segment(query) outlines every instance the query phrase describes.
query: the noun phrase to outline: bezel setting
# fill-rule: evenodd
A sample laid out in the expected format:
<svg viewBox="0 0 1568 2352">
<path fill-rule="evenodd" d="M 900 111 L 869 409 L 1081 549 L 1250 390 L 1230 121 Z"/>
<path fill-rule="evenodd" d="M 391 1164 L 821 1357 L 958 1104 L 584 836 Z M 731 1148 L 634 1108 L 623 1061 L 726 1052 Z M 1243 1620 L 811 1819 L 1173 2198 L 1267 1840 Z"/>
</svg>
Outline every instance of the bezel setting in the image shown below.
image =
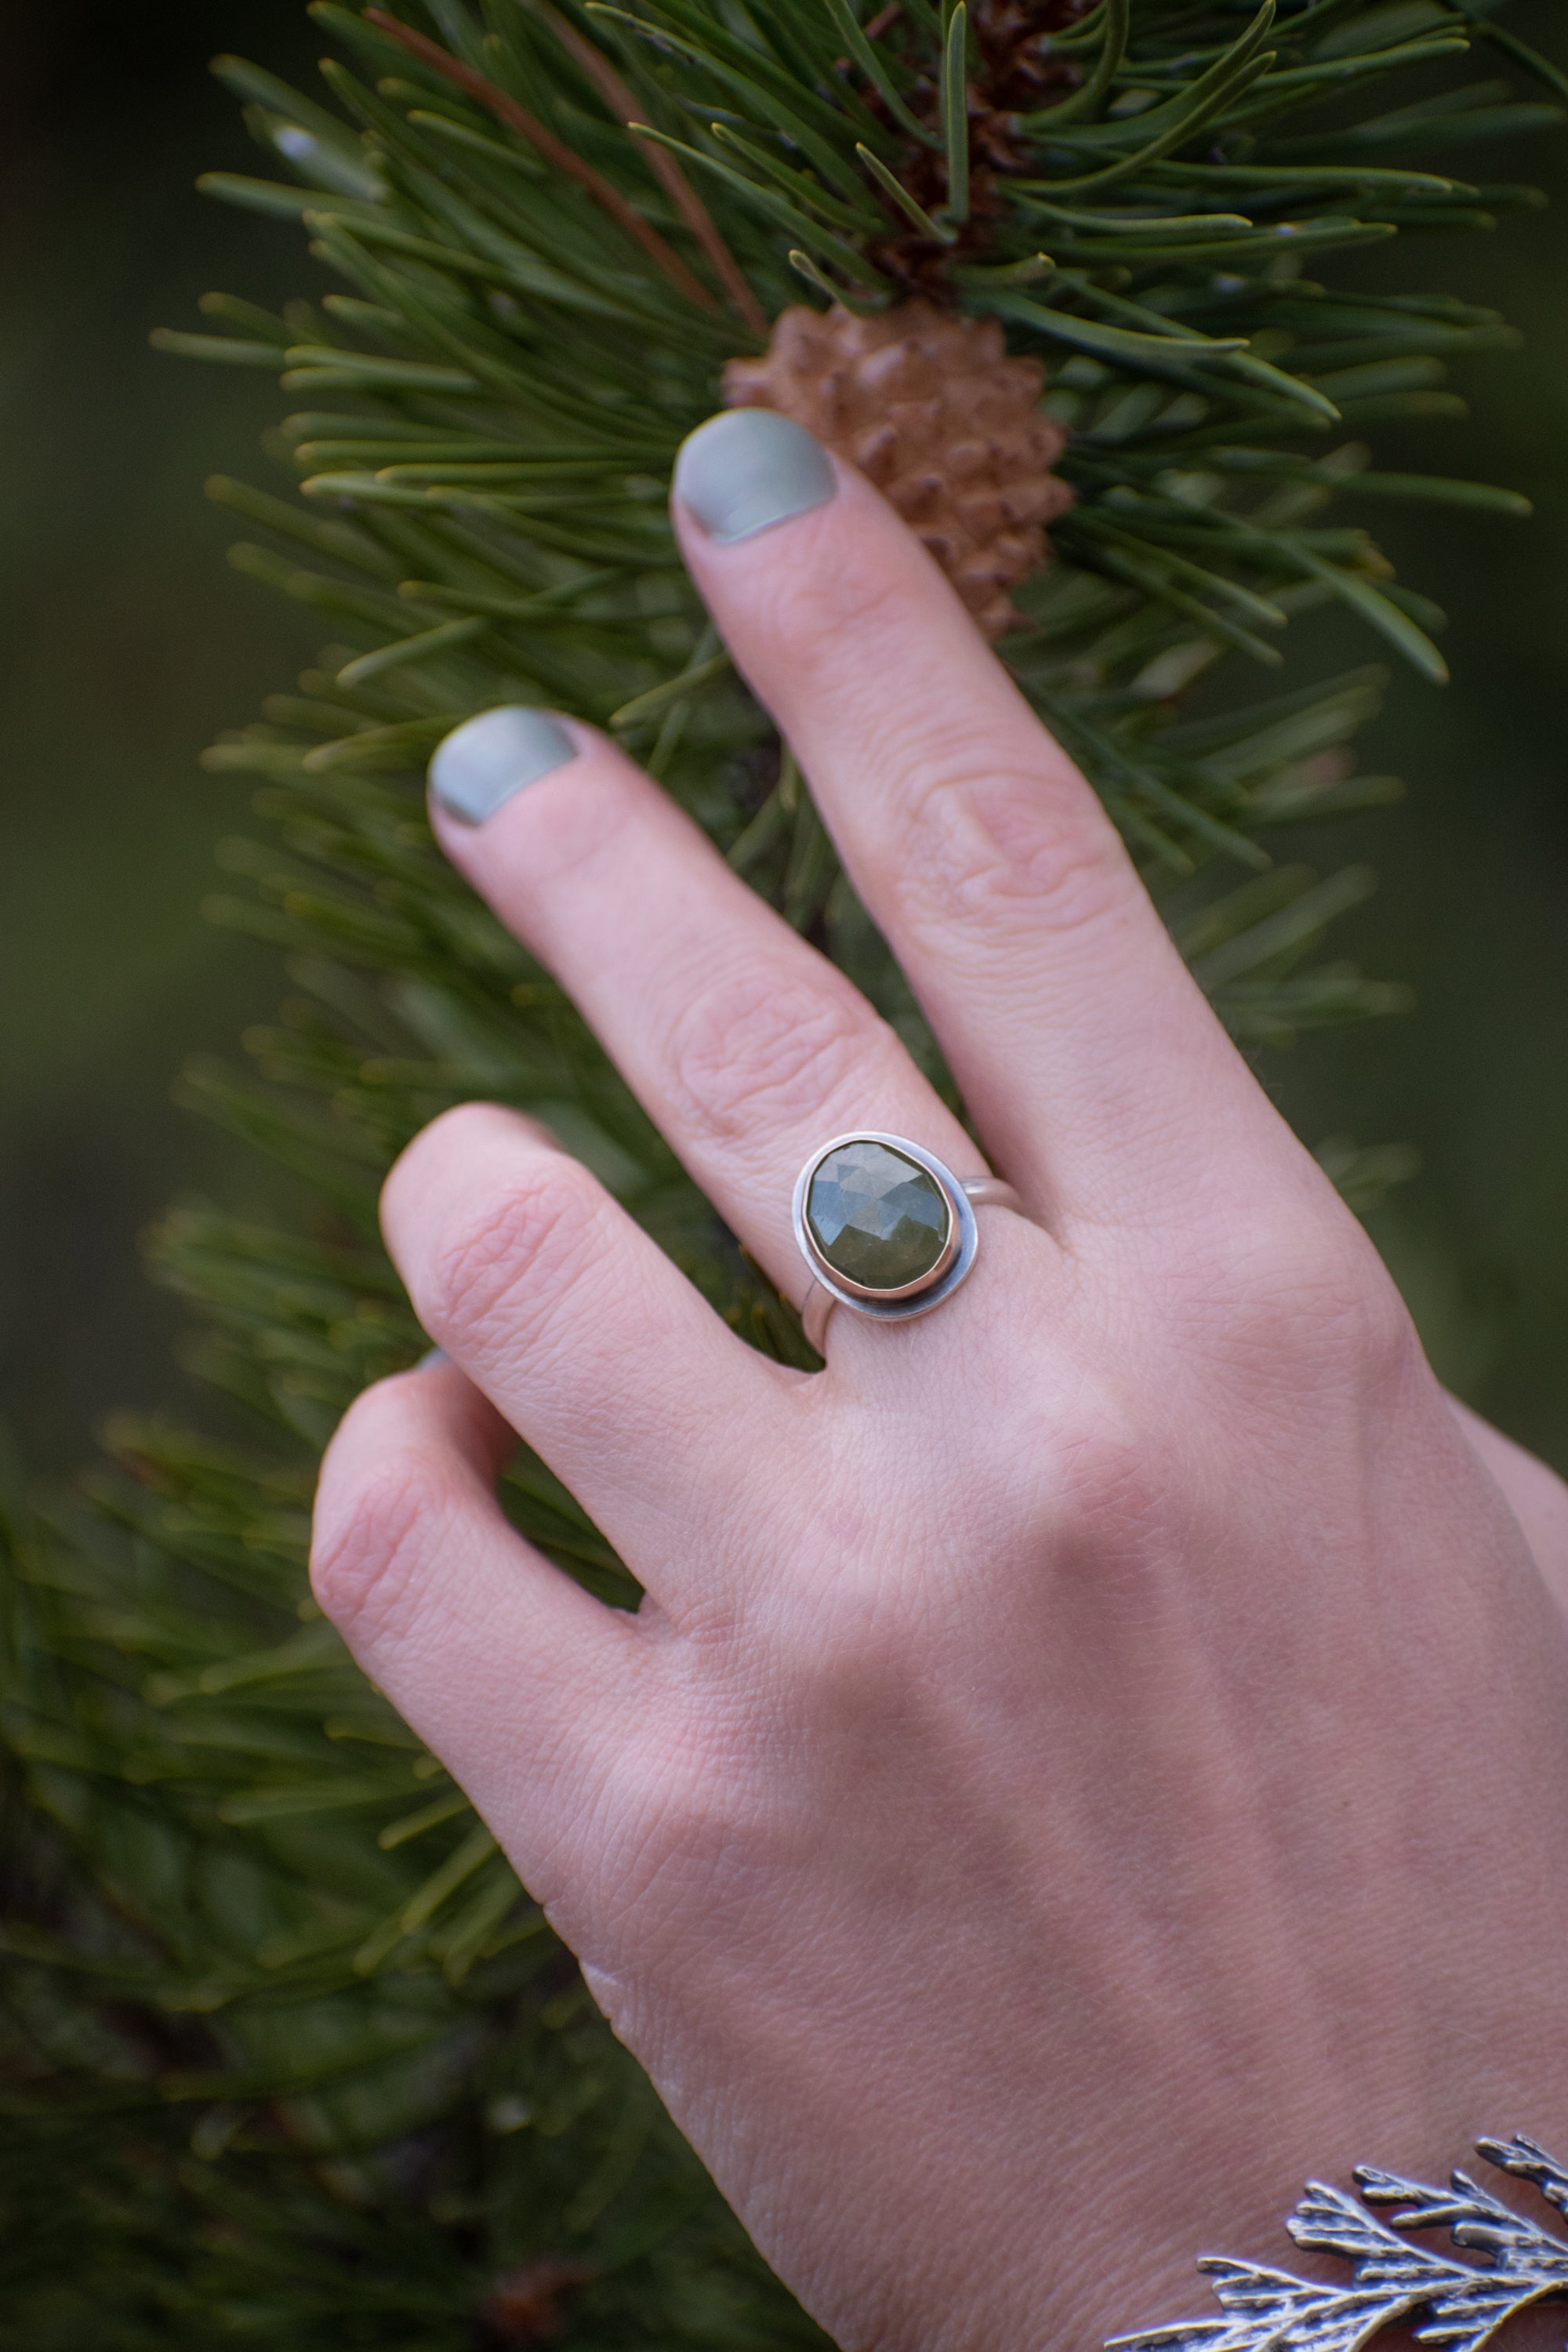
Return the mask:
<svg viewBox="0 0 1568 2352">
<path fill-rule="evenodd" d="M 935 1155 L 906 1138 L 879 1130 L 855 1130 L 831 1139 L 815 1150 L 795 1181 L 792 1215 L 797 1244 L 816 1282 L 840 1304 L 874 1319 L 900 1322 L 928 1313 L 951 1296 L 973 1270 L 979 1235 L 973 1210 L 960 1181 Z M 948 1227 L 942 1252 L 932 1266 L 912 1282 L 894 1289 L 875 1289 L 858 1284 L 830 1265 L 816 1244 L 806 1213 L 811 1185 L 823 1162 L 834 1152 L 851 1145 L 878 1144 L 914 1163 L 935 1181 L 948 1211 Z"/>
</svg>

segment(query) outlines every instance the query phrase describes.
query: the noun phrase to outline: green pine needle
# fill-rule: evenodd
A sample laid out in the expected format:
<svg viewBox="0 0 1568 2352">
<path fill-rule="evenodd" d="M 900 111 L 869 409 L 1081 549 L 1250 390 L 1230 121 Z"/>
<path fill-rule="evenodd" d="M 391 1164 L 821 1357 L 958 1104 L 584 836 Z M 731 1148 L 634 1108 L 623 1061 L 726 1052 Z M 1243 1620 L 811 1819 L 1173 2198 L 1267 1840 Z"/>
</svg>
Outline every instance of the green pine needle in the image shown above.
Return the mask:
<svg viewBox="0 0 1568 2352">
<path fill-rule="evenodd" d="M 14 1854 L 5 1905 L 6 2341 L 20 2352 L 196 2352 L 239 2336 L 268 2352 L 464 2352 L 497 2283 L 540 2255 L 563 2263 L 563 2352 L 784 2352 L 821 2341 L 742 2237 L 469 1806 L 321 1622 L 303 1570 L 315 1458 L 353 1397 L 426 1347 L 377 1235 L 376 1193 L 397 1150 L 448 1104 L 482 1096 L 544 1118 L 752 1345 L 805 1369 L 795 1316 L 734 1246 L 560 991 L 462 886 L 428 835 L 422 772 L 450 728 L 498 702 L 541 701 L 615 729 L 760 895 L 853 977 L 957 1106 L 935 1042 L 848 887 L 793 758 L 721 650 L 679 562 L 664 506 L 674 451 L 722 399 L 722 369 L 802 299 L 880 317 L 915 290 L 1003 327 L 1011 353 L 1040 362 L 1075 495 L 997 652 L 1100 793 L 1220 1016 L 1249 1048 L 1405 1003 L 1326 949 L 1332 924 L 1372 887 L 1364 867 L 1321 877 L 1289 851 L 1305 822 L 1390 802 L 1394 780 L 1357 774 L 1350 747 L 1377 706 L 1382 671 L 1258 689 L 1258 668 L 1291 661 L 1294 617 L 1331 602 L 1433 682 L 1441 615 L 1392 572 L 1358 518 L 1404 498 L 1522 515 L 1517 492 L 1404 471 L 1382 426 L 1462 415 L 1445 366 L 1507 341 L 1494 313 L 1402 287 L 1405 234 L 1481 226 L 1531 193 L 1455 178 L 1449 157 L 1560 120 L 1560 109 L 1479 78 L 1465 40 L 1563 99 L 1568 77 L 1479 8 L 1423 16 L 1373 0 L 1264 6 L 1246 24 L 1218 0 L 1105 0 L 1048 42 L 1046 103 L 1019 119 L 978 5 L 861 0 L 405 0 L 394 16 L 321 1 L 310 13 L 336 58 L 310 96 L 238 58 L 218 60 L 266 159 L 259 175 L 209 174 L 208 193 L 300 229 L 331 291 L 276 315 L 235 295 L 203 301 L 211 333 L 160 332 L 162 350 L 278 374 L 296 410 L 271 440 L 302 497 L 220 477 L 208 488 L 248 530 L 236 568 L 320 616 L 326 644 L 298 683 L 206 756 L 257 796 L 211 911 L 285 953 L 290 995 L 237 1069 L 207 1061 L 185 1075 L 184 1098 L 291 1171 L 302 1206 L 287 1224 L 185 1206 L 164 1223 L 155 1263 L 195 1324 L 195 1360 L 251 1435 L 244 1449 L 154 1421 L 118 1422 L 89 1509 L 60 1524 L 11 1503 L 0 1514 L 1 1751 Z M 636 1581 L 569 1493 L 524 1449 L 501 1490 L 522 1534 L 610 1606 L 636 1606 Z M 1333 1142 L 1322 1160 L 1358 1204 L 1409 1171 L 1408 1155 Z M 1358 285 L 1331 285 L 1338 252 L 1383 241 Z"/>
</svg>

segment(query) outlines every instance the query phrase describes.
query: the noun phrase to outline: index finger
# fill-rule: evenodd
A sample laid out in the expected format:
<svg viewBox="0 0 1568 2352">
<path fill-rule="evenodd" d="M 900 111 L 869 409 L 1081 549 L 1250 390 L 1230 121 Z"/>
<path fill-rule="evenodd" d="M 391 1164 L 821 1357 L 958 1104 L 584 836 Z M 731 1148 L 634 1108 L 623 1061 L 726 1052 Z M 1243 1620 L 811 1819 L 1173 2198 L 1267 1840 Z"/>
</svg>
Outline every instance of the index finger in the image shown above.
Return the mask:
<svg viewBox="0 0 1568 2352">
<path fill-rule="evenodd" d="M 1096 795 L 1026 703 L 924 548 L 867 480 L 774 411 L 736 408 L 709 421 L 684 444 L 674 479 L 677 525 L 687 562 L 736 660 L 801 761 L 851 877 L 919 994 L 995 1162 L 1016 1181 L 1046 1181 L 1065 1214 L 1125 1196 L 1129 1153 L 1191 1136 L 1210 1163 L 1216 1114 L 1244 1116 L 1265 1101 L 1184 967 Z"/>
</svg>

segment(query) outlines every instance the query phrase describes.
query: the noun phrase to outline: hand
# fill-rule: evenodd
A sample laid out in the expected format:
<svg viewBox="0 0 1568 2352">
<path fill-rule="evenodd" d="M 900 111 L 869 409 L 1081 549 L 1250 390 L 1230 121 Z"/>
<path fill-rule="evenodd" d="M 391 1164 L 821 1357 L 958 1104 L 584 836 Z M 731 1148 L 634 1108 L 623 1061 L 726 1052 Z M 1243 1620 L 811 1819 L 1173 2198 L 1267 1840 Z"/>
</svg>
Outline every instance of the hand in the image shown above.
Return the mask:
<svg viewBox="0 0 1568 2352">
<path fill-rule="evenodd" d="M 984 1208 L 975 1274 L 938 1312 L 889 1328 L 838 1311 L 816 1378 L 767 1362 L 735 1338 L 582 1168 L 524 1120 L 479 1105 L 443 1117 L 405 1152 L 385 1189 L 384 1231 L 422 1321 L 453 1360 L 375 1388 L 348 1415 L 323 1471 L 314 1570 L 319 1595 L 369 1672 L 468 1790 L 765 2254 L 842 2346 L 889 2352 L 1075 2346 L 1205 2306 L 1191 2261 L 1205 2245 L 1280 2260 L 1279 2220 L 1305 2177 L 1366 2158 L 1432 2177 L 1488 2128 L 1567 2146 L 1568 1638 L 1513 1511 L 1442 1396 L 1376 1255 L 1231 1047 L 1178 959 L 1094 796 L 1034 718 L 931 563 L 862 479 L 806 450 L 784 495 L 731 417 L 688 446 L 677 513 L 688 562 L 738 663 L 798 754 L 855 883 L 921 998 L 990 1155 L 1029 1213 Z M 447 853 L 572 993 L 706 1194 L 787 1295 L 805 1287 L 789 1222 L 792 1180 L 816 1144 L 855 1128 L 910 1135 L 967 1176 L 976 1150 L 855 990 L 756 900 L 674 806 L 605 740 L 573 722 L 525 791 L 458 776 L 474 824 L 435 812 Z M 636 1616 L 602 1608 L 512 1534 L 492 1491 L 518 1431 L 571 1486 L 647 1586 Z M 1562 1492 L 1521 1456 L 1535 1526 L 1562 1534 Z"/>
</svg>

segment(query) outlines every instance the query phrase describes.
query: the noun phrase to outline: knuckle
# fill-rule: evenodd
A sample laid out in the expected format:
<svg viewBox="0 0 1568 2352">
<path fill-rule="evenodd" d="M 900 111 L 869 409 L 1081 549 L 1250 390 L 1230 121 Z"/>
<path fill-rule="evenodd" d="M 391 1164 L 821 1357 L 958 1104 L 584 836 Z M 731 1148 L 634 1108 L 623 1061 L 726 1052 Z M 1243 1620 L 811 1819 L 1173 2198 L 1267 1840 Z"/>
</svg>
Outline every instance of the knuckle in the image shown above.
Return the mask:
<svg viewBox="0 0 1568 2352">
<path fill-rule="evenodd" d="M 952 656 L 952 615 L 931 609 L 902 540 L 895 551 L 879 531 L 833 538 L 831 562 L 780 566 L 763 586 L 757 636 L 767 645 L 769 668 L 803 684 L 818 713 L 826 708 L 850 736 L 875 747 L 871 756 L 897 806 L 900 887 L 915 914 L 938 925 L 963 919 L 975 929 L 1022 914 L 1065 934 L 1135 904 L 1142 892 L 1117 832 L 1090 788 L 1011 688 L 963 663 L 952 677 L 975 689 L 938 691 L 920 648 L 938 640 Z M 992 659 L 976 639 L 971 652 L 991 670 Z"/>
<path fill-rule="evenodd" d="M 487 1337 L 503 1314 L 510 1338 L 527 1335 L 584 1270 L 596 1250 L 601 1202 L 597 1187 L 585 1170 L 563 1154 L 543 1155 L 500 1189 L 464 1207 L 434 1251 L 420 1303 L 423 1318 L 439 1337 L 458 1339 L 483 1354 Z"/>
<path fill-rule="evenodd" d="M 1401 1384 L 1424 1357 L 1413 1321 L 1398 1292 L 1368 1243 L 1343 1252 L 1333 1261 L 1326 1258 L 1300 1293 L 1301 1316 L 1310 1345 L 1315 1341 L 1325 1358 L 1338 1361 L 1358 1384 L 1382 1390 Z"/>
<path fill-rule="evenodd" d="M 999 941 L 1020 914 L 1060 936 L 1069 935 L 1126 910 L 1132 877 L 1119 838 L 1103 814 L 1078 789 L 1064 791 L 1026 766 L 978 768 L 965 749 L 929 747 L 923 762 L 927 782 L 910 800 L 905 815 L 903 861 L 914 901 L 944 927 L 957 920 L 984 933 L 996 926 Z"/>
<path fill-rule="evenodd" d="M 1058 1432 L 1054 1449 L 1057 1475 L 1053 1504 L 1058 1555 L 1072 1552 L 1085 1530 L 1100 1539 L 1108 1528 L 1131 1536 L 1159 1516 L 1167 1490 L 1169 1466 L 1163 1446 L 1148 1417 L 1136 1418 L 1107 1395 L 1079 1402 L 1070 1420 Z"/>
<path fill-rule="evenodd" d="M 310 1570 L 312 1591 L 322 1610 L 350 1643 L 360 1648 L 396 1633 L 417 1592 L 422 1567 L 440 1543 L 440 1531 L 450 1517 L 454 1497 L 449 1475 L 426 1455 L 399 1448 L 388 1451 L 374 1466 L 346 1479 L 333 1475 L 330 1456 L 319 1491 L 313 1522 Z"/>
<path fill-rule="evenodd" d="M 875 1015 L 837 986 L 798 982 L 765 971 L 727 976 L 702 991 L 683 1013 L 669 1039 L 669 1073 L 684 1118 L 708 1139 L 726 1142 L 757 1134 L 759 1125 L 820 1122 L 824 1104 L 857 1089 L 863 1094 L 867 1062 L 879 1057 L 889 1036 Z"/>
<path fill-rule="evenodd" d="M 1398 1292 L 1369 1241 L 1337 1203 L 1326 1213 L 1298 1202 L 1269 1204 L 1229 1223 L 1224 1239 L 1221 1339 L 1226 1360 L 1247 1376 L 1299 1384 L 1303 1376 L 1363 1390 L 1379 1388 L 1405 1379 L 1421 1358 L 1420 1342 Z"/>
<path fill-rule="evenodd" d="M 1042 1398 L 1019 1420 L 1002 1418 L 993 1437 L 994 1489 L 1013 1496 L 1027 1557 L 1047 1557 L 1068 1576 L 1157 1525 L 1169 1496 L 1173 1475 L 1167 1417 L 1139 1378 L 1104 1363 L 1097 1366 L 1076 1357 L 1068 1369 L 1065 1361 Z"/>
</svg>

